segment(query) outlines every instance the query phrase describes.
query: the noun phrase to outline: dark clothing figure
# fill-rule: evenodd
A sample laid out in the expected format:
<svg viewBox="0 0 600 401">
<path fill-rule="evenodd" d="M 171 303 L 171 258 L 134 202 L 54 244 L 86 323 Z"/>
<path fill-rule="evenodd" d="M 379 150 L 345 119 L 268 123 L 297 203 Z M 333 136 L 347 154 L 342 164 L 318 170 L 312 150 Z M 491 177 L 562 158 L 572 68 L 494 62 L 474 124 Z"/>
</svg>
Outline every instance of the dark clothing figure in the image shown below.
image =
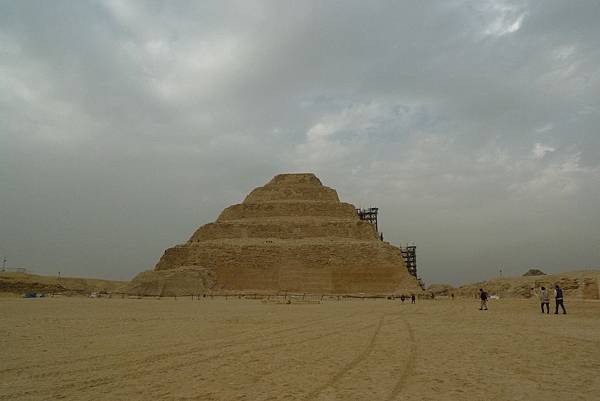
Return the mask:
<svg viewBox="0 0 600 401">
<path fill-rule="evenodd" d="M 480 290 L 480 299 L 481 301 L 480 306 L 480 310 L 488 310 L 487 306 L 488 294 L 484 291 L 481 288 Z"/>
<path fill-rule="evenodd" d="M 411 294 L 411 304 L 415 304 L 416 303 L 415 300 L 416 298 L 414 294 Z"/>
<path fill-rule="evenodd" d="M 549 302 L 545 302 L 547 303 L 541 303 L 541 312 L 544 313 L 544 312 L 548 314 L 549 314 Z"/>
<path fill-rule="evenodd" d="M 400 297 L 402 304 L 404 302 L 405 298 L 404 294 L 403 296 L 402 294 Z"/>
<path fill-rule="evenodd" d="M 563 314 L 567 314 L 563 301 L 563 292 L 561 288 L 557 285 L 555 287 L 555 301 L 556 305 L 555 310 L 555 314 L 558 314 L 559 309 L 559 305 L 562 308 Z"/>
<path fill-rule="evenodd" d="M 451 295 L 452 300 L 454 300 L 455 297 L 453 292 Z"/>
<path fill-rule="evenodd" d="M 566 314 L 566 310 L 564 306 L 563 300 L 561 299 L 557 299 L 556 301 L 556 305 L 555 314 L 558 314 L 559 306 L 560 306 L 563 312 L 563 314 Z"/>
</svg>

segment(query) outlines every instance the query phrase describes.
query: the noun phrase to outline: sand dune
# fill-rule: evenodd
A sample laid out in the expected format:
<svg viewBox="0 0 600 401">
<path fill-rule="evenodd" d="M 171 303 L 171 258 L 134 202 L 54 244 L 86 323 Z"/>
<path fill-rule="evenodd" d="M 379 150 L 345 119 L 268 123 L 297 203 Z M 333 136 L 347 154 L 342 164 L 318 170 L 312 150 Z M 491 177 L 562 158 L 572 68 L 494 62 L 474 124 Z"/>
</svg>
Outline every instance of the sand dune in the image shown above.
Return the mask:
<svg viewBox="0 0 600 401">
<path fill-rule="evenodd" d="M 290 305 L 262 302 L 258 300 L 169 298 L 157 299 L 91 299 L 77 298 L 26 299 L 0 298 L 0 347 L 3 353 L 0 363 L 0 400 L 38 400 L 59 399 L 82 400 L 417 400 L 598 400 L 600 391 L 600 302 L 566 299 L 568 315 L 542 315 L 535 300 L 506 300 L 492 301 L 488 312 L 479 311 L 475 299 L 421 301 L 414 305 L 386 300 L 352 300 Z"/>
</svg>

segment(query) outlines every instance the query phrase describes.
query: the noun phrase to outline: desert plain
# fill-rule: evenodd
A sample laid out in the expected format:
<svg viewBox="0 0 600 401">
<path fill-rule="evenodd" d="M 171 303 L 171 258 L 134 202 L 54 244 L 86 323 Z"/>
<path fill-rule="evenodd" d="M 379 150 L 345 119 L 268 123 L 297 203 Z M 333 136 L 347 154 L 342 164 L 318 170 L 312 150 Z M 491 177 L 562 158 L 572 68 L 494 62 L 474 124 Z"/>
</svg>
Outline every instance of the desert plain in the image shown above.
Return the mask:
<svg viewBox="0 0 600 401">
<path fill-rule="evenodd" d="M 375 400 L 600 400 L 600 301 L 566 299 L 567 315 L 541 314 L 536 300 L 506 299 L 492 300 L 488 311 L 480 311 L 477 299 L 451 299 L 418 300 L 416 304 L 384 299 L 326 299 L 319 303 L 295 302 L 290 304 L 238 298 L 101 298 L 63 297 L 28 299 L 0 297 L 0 400 Z"/>
</svg>

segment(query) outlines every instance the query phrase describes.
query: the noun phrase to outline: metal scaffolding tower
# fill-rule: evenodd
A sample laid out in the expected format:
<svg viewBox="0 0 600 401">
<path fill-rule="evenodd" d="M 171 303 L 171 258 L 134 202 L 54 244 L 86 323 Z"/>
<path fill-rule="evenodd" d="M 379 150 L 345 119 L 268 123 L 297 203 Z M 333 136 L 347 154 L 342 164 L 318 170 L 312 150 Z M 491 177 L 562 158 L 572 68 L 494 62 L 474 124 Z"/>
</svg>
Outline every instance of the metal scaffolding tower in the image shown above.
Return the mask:
<svg viewBox="0 0 600 401">
<path fill-rule="evenodd" d="M 416 278 L 417 278 L 417 274 L 416 251 L 416 246 L 414 243 L 410 243 L 405 247 L 400 247 L 402 255 L 404 259 L 408 272 Z"/>
<path fill-rule="evenodd" d="M 360 209 L 356 209 L 356 211 L 360 219 L 368 222 L 374 225 L 376 232 L 378 232 L 378 224 L 377 220 L 378 212 L 378 208 L 375 208 L 371 207 L 373 208 L 364 209 L 358 208 Z"/>
<path fill-rule="evenodd" d="M 412 242 L 410 242 L 405 246 L 400 245 L 400 250 L 409 274 L 417 278 L 421 287 L 425 287 L 422 281 L 417 274 L 416 249 L 416 245 Z M 361 220 L 366 221 L 373 225 L 381 241 L 383 241 L 383 233 L 379 233 L 378 228 L 378 208 L 372 207 L 370 208 L 357 208 L 356 211 L 358 216 Z"/>
</svg>

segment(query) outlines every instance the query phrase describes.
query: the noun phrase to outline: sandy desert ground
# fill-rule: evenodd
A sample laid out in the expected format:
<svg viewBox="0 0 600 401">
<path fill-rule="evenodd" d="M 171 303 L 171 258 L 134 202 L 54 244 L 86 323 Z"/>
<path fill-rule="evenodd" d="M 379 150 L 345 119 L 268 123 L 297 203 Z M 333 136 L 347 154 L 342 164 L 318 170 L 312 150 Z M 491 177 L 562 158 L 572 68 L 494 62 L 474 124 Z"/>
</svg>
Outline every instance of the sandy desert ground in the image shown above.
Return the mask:
<svg viewBox="0 0 600 401">
<path fill-rule="evenodd" d="M 418 400 L 600 400 L 600 302 L 565 300 L 569 315 L 542 315 L 535 300 L 493 300 L 488 311 L 479 311 L 476 299 L 420 301 L 415 305 L 387 300 L 365 300 L 327 301 L 320 304 L 285 304 L 263 303 L 259 300 L 205 299 L 192 301 L 189 297 L 175 299 L 114 299 L 59 298 L 33 299 L 0 298 L 0 400 Z"/>
</svg>

